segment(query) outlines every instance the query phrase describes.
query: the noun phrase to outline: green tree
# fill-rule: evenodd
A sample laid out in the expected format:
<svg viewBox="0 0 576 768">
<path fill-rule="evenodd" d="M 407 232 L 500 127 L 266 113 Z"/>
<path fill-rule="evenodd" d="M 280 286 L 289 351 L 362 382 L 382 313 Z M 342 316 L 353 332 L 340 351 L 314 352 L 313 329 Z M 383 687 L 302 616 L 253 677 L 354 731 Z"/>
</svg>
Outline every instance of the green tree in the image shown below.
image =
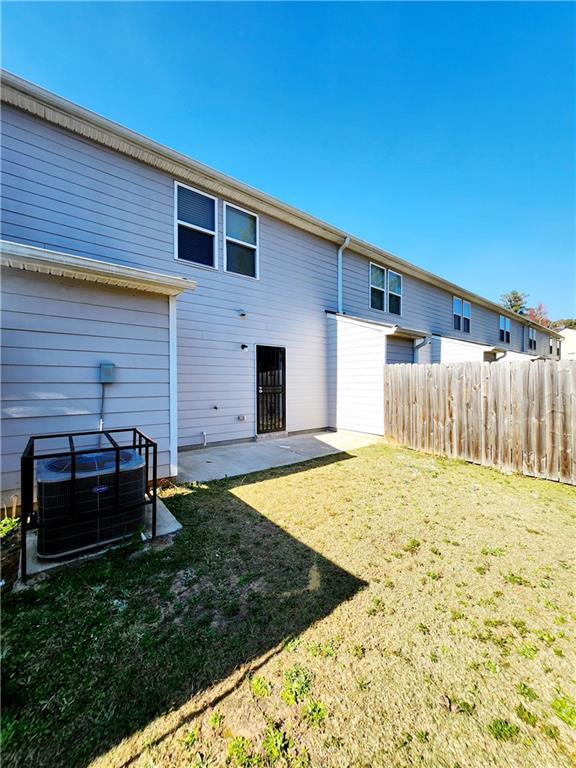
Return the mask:
<svg viewBox="0 0 576 768">
<path fill-rule="evenodd" d="M 556 329 L 561 328 L 576 328 L 576 318 L 566 318 L 557 320 L 552 323 L 552 327 Z"/>
<path fill-rule="evenodd" d="M 515 290 L 512 290 L 502 295 L 500 301 L 501 305 L 507 309 L 522 315 L 526 314 L 527 307 L 526 302 L 528 295 L 527 293 L 523 293 Z"/>
</svg>

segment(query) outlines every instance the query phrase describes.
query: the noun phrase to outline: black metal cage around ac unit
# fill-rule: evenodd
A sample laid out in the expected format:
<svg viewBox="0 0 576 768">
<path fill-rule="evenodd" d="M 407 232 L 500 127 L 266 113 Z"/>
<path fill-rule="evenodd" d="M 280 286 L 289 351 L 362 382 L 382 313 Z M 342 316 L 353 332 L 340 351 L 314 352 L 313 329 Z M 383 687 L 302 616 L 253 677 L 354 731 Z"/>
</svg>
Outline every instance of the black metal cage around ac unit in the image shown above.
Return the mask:
<svg viewBox="0 0 576 768">
<path fill-rule="evenodd" d="M 152 537 L 156 537 L 157 485 L 157 444 L 137 428 L 31 436 L 21 458 L 21 577 L 24 582 L 27 576 L 27 560 L 26 539 L 28 530 L 38 530 L 37 554 L 40 559 L 59 559 L 91 550 L 126 539 L 144 528 L 146 504 L 151 506 Z M 46 444 L 57 441 L 61 447 L 55 449 Z M 34 491 L 36 485 L 38 503 L 34 508 Z"/>
</svg>

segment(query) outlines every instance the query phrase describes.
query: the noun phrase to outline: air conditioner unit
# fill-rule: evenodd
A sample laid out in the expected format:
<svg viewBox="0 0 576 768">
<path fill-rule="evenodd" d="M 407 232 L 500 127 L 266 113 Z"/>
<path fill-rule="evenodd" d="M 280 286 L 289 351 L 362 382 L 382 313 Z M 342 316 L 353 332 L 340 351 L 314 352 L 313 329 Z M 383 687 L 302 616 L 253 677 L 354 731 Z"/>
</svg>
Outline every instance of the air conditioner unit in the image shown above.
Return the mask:
<svg viewBox="0 0 576 768">
<path fill-rule="evenodd" d="M 37 553 L 39 558 L 49 559 L 58 558 L 118 541 L 130 536 L 143 528 L 145 523 L 146 459 L 133 449 L 121 449 L 117 468 L 116 459 L 117 452 L 112 450 L 64 456 L 37 461 L 38 533 Z M 75 461 L 74 481 L 72 480 L 73 460 Z"/>
</svg>

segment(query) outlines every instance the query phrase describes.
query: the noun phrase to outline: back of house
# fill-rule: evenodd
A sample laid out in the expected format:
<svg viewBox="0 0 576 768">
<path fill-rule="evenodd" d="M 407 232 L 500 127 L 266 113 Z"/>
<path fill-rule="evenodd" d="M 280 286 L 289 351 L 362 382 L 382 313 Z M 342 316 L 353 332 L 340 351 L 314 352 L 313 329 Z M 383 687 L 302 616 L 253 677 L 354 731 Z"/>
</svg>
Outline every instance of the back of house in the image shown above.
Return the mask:
<svg viewBox="0 0 576 768">
<path fill-rule="evenodd" d="M 91 429 L 137 426 L 159 442 L 160 476 L 176 475 L 178 450 L 225 441 L 248 440 L 271 434 L 333 428 L 382 433 L 383 365 L 560 356 L 560 336 L 365 242 L 6 72 L 2 91 L 2 406 L 3 504 L 19 491 L 19 457 L 30 435 Z M 101 382 L 102 363 L 112 363 L 110 383 Z"/>
</svg>

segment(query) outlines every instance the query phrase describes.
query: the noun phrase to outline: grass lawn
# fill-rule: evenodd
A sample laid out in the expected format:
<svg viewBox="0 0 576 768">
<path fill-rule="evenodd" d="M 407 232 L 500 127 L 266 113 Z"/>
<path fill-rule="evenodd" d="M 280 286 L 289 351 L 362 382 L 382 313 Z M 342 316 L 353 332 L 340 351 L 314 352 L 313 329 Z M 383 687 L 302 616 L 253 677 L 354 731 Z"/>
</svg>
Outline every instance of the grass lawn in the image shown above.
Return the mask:
<svg viewBox="0 0 576 768">
<path fill-rule="evenodd" d="M 166 489 L 164 500 L 185 526 L 173 546 L 144 551 L 125 547 L 96 562 L 51 577 L 34 589 L 8 595 L 4 601 L 4 768 L 77 768 L 244 766 L 335 767 L 534 768 L 572 766 L 576 711 L 574 687 L 575 585 L 573 560 L 576 489 L 549 482 L 501 475 L 487 469 L 378 445 L 347 454 L 207 485 Z"/>
</svg>

